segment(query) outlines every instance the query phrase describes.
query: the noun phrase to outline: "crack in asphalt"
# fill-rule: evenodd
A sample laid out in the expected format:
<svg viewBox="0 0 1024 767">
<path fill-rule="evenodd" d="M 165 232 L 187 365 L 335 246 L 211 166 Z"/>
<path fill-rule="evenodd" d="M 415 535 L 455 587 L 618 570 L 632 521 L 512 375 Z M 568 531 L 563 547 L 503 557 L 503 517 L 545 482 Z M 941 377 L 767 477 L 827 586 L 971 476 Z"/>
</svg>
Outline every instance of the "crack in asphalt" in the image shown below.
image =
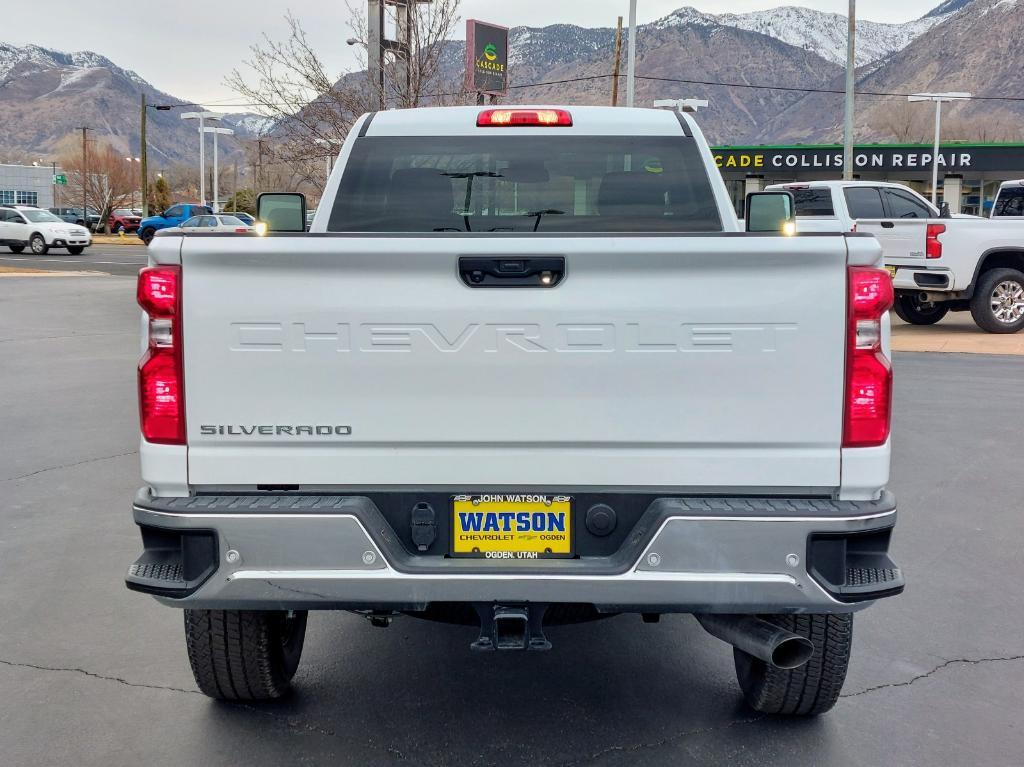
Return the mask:
<svg viewBox="0 0 1024 767">
<path fill-rule="evenodd" d="M 586 756 L 558 763 L 556 767 L 573 767 L 577 765 L 590 764 L 595 761 L 611 754 L 634 754 L 648 750 L 658 749 L 690 737 L 707 734 L 720 730 L 726 730 L 734 727 L 756 723 L 768 718 L 768 715 L 759 715 L 751 718 L 734 720 L 715 725 L 695 729 L 676 734 L 651 743 L 642 743 L 628 746 L 616 745 L 610 746 Z"/>
<path fill-rule="evenodd" d="M 74 673 L 91 678 L 109 681 L 131 687 L 150 689 L 200 695 L 200 691 L 174 687 L 132 682 L 122 678 L 100 674 L 76 667 L 68 667 L 46 666 L 37 664 L 17 662 L 4 659 L 0 659 L 0 664 L 10 667 L 36 670 L 40 671 Z"/>
<path fill-rule="evenodd" d="M 100 337 L 129 336 L 136 336 L 137 332 L 119 331 L 118 332 L 100 333 L 91 333 L 56 335 L 35 337 L 20 337 L 0 338 L 0 343 L 29 342 L 48 340 L 80 339 Z"/>
<path fill-rule="evenodd" d="M 71 463 L 48 467 L 17 476 L 0 479 L 0 482 L 11 482 L 29 478 L 48 472 L 77 467 L 83 465 L 138 454 L 138 449 L 121 453 L 93 458 Z"/>
<path fill-rule="evenodd" d="M 932 676 L 938 672 L 954 665 L 978 665 L 991 663 L 1020 661 L 1024 660 L 1024 655 L 1002 657 L 973 659 L 964 658 L 945 661 L 929 671 L 914 677 L 907 681 L 877 685 L 860 691 L 841 695 L 840 698 L 852 698 L 887 689 L 905 687 Z"/>
<path fill-rule="evenodd" d="M 92 672 L 78 667 L 65 667 L 51 666 L 0 659 L 0 665 L 37 671 L 78 674 L 89 678 L 112 682 L 130 687 L 203 696 L 199 690 L 134 682 L 119 677 Z M 334 731 L 311 724 L 303 723 L 288 715 L 240 702 L 221 702 L 227 707 L 247 710 L 257 714 L 268 716 L 287 725 L 291 729 L 302 730 L 332 737 L 338 735 Z"/>
</svg>

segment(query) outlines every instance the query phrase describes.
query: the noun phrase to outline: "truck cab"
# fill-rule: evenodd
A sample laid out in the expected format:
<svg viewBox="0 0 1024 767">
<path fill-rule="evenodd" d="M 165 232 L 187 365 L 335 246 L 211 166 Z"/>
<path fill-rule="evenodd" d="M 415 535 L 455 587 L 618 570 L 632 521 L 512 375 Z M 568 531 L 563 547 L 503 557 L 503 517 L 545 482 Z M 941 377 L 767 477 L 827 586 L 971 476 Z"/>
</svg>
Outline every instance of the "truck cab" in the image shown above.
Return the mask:
<svg viewBox="0 0 1024 767">
<path fill-rule="evenodd" d="M 179 226 L 187 220 L 195 216 L 206 215 L 212 215 L 211 207 L 195 204 L 175 204 L 162 213 L 142 219 L 138 224 L 137 233 L 140 239 L 148 245 L 158 231 L 165 229 Z"/>
</svg>

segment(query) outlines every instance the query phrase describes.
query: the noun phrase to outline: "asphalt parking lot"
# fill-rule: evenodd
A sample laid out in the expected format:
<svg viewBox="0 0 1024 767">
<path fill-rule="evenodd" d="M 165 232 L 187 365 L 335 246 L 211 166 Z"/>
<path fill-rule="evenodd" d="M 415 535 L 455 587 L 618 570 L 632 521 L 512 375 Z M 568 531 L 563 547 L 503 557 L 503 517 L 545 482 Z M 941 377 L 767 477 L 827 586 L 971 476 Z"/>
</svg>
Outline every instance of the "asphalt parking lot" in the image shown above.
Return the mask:
<svg viewBox="0 0 1024 767">
<path fill-rule="evenodd" d="M 5 248 L 0 248 L 0 269 L 9 268 L 19 268 L 67 272 L 87 271 L 122 276 L 134 276 L 147 262 L 147 249 L 140 241 L 139 244 L 94 245 L 78 256 L 71 256 L 64 250 L 54 249 L 44 256 L 34 256 L 27 252 L 17 255 L 11 253 Z"/>
<path fill-rule="evenodd" d="M 1024 759 L 1024 579 L 1021 455 L 1024 450 L 1024 360 L 1015 356 L 897 354 L 894 480 L 901 515 L 893 554 L 908 574 L 908 591 L 857 616 L 855 656 L 842 701 L 832 713 L 816 720 L 796 721 L 760 716 L 744 708 L 734 678 L 730 650 L 683 616 L 644 626 L 636 616 L 550 631 L 555 650 L 545 654 L 485 656 L 469 653 L 472 630 L 401 619 L 385 631 L 347 614 L 313 614 L 293 698 L 268 706 L 217 704 L 197 693 L 185 656 L 180 613 L 124 589 L 121 577 L 140 547 L 129 504 L 139 483 L 134 371 L 139 351 L 133 279 L 114 276 L 0 279 L 0 697 L 0 764 L 6 765 L 400 765 L 888 765 L 1020 765 Z M 93 250 L 74 263 L 77 270 L 109 265 L 134 271 L 146 260 L 143 249 L 117 247 Z"/>
</svg>

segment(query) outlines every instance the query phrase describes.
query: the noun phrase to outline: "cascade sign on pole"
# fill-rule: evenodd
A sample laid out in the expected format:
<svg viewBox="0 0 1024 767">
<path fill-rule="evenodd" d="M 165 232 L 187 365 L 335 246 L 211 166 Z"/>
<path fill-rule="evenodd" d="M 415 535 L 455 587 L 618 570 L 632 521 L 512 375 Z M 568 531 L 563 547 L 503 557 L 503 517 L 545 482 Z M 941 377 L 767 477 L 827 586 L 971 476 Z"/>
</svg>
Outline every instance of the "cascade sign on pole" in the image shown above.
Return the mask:
<svg viewBox="0 0 1024 767">
<path fill-rule="evenodd" d="M 508 28 L 471 19 L 467 21 L 467 54 L 466 87 L 468 91 L 491 96 L 505 96 L 508 92 L 508 65 L 509 33 Z"/>
</svg>

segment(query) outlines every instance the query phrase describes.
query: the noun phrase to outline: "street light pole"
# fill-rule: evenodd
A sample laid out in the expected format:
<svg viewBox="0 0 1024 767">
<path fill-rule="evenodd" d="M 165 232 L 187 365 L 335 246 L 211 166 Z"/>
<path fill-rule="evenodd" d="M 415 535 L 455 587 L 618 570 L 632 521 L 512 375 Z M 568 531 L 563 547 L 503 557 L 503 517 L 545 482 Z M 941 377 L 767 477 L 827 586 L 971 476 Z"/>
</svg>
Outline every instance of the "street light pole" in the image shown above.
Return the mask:
<svg viewBox="0 0 1024 767">
<path fill-rule="evenodd" d="M 947 93 L 927 93 L 915 94 L 908 97 L 910 103 L 931 101 L 935 103 L 935 129 L 932 176 L 932 189 L 931 200 L 933 204 L 937 206 L 938 194 L 937 196 L 939 157 L 941 149 L 941 114 L 942 104 L 962 100 L 968 100 L 972 97 L 972 93 L 958 92 L 951 92 Z"/>
<path fill-rule="evenodd" d="M 627 106 L 631 108 L 635 106 L 636 86 L 636 47 L 637 25 L 637 0 L 630 0 L 629 23 L 627 79 Z"/>
<path fill-rule="evenodd" d="M 200 196 L 202 205 L 206 207 L 205 166 L 205 120 L 212 120 L 217 121 L 223 119 L 225 114 L 205 111 L 203 112 L 191 112 L 182 114 L 180 119 L 187 120 L 199 119 L 200 151 Z"/>
<path fill-rule="evenodd" d="M 218 135 L 234 135 L 234 130 L 225 128 L 210 127 L 204 128 L 204 132 L 213 134 L 213 178 L 212 187 L 213 196 L 212 207 L 214 213 L 220 213 L 219 196 L 219 162 L 218 139 Z"/>
<path fill-rule="evenodd" d="M 852 180 L 854 173 L 854 134 L 856 51 L 856 0 L 849 0 L 846 79 L 845 102 L 844 129 L 843 180 Z"/>
</svg>

